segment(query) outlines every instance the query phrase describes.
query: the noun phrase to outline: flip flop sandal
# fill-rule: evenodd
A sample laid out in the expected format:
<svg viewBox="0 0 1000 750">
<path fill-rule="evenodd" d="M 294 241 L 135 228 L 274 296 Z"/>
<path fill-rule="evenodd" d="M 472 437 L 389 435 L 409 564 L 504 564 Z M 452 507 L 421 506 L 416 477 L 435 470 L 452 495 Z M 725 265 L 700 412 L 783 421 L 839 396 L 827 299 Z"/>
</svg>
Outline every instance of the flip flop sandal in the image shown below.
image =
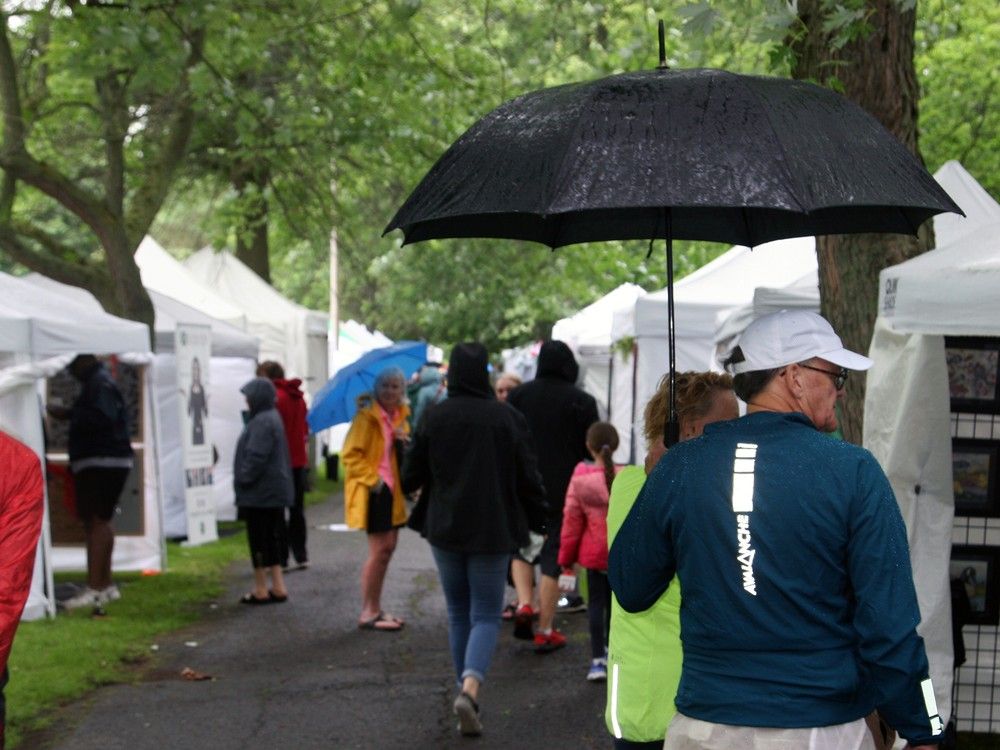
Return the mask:
<svg viewBox="0 0 1000 750">
<path fill-rule="evenodd" d="M 397 632 L 403 629 L 403 624 L 397 620 L 388 617 L 383 613 L 380 612 L 377 616 L 368 620 L 362 621 L 358 624 L 359 629 L 386 632 Z"/>
<path fill-rule="evenodd" d="M 273 591 L 269 591 L 269 595 L 268 600 L 273 603 L 285 603 L 288 599 L 288 595 L 278 595 Z"/>
<path fill-rule="evenodd" d="M 274 601 L 270 596 L 266 598 L 258 598 L 252 593 L 247 593 L 238 600 L 240 604 L 253 605 L 265 605 L 270 604 Z"/>
</svg>

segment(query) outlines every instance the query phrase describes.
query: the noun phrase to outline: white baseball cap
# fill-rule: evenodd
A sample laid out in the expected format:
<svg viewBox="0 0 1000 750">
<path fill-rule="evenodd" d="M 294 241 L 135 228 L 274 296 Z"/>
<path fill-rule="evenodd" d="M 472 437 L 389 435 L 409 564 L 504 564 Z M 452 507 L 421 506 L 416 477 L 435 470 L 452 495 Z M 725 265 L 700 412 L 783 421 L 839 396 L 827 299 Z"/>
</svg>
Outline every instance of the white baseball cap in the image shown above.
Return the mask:
<svg viewBox="0 0 1000 750">
<path fill-rule="evenodd" d="M 773 369 L 819 357 L 843 368 L 858 371 L 868 370 L 874 362 L 867 357 L 846 349 L 828 321 L 816 313 L 802 310 L 782 310 L 757 318 L 747 327 L 738 342 L 745 360 L 730 366 L 734 374 Z"/>
</svg>

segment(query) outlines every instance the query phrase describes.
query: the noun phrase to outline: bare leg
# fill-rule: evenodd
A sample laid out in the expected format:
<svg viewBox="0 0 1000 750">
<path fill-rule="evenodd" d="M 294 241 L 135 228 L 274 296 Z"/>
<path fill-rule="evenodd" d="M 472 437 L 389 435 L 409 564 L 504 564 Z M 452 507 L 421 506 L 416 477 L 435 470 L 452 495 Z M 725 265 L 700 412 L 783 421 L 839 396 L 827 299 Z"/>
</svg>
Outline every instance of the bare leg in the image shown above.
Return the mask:
<svg viewBox="0 0 1000 750">
<path fill-rule="evenodd" d="M 382 611 L 380 601 L 385 575 L 398 539 L 398 528 L 385 532 L 372 533 L 368 535 L 369 555 L 362 568 L 361 575 L 362 606 L 361 621 L 369 620 L 377 616 Z"/>
<path fill-rule="evenodd" d="M 282 565 L 276 565 L 269 568 L 272 586 L 272 590 L 276 596 L 281 597 L 287 596 L 287 591 L 283 577 Z"/>
<path fill-rule="evenodd" d="M 269 595 L 267 584 L 267 574 L 268 568 L 258 568 L 254 567 L 254 583 L 253 596 L 258 599 L 267 599 Z"/>
<path fill-rule="evenodd" d="M 515 557 L 511 562 L 511 576 L 517 596 L 517 602 L 518 606 L 526 605 L 531 605 L 533 598 L 533 566 L 526 562 Z"/>
<path fill-rule="evenodd" d="M 112 581 L 111 576 L 112 558 L 114 543 L 114 534 L 109 521 L 92 518 L 85 525 L 87 555 L 88 585 L 91 589 L 101 591 L 111 585 Z"/>
<path fill-rule="evenodd" d="M 478 692 L 481 682 L 473 676 L 469 676 L 464 678 L 462 685 L 462 691 L 470 696 L 474 701 L 478 701 Z"/>
<path fill-rule="evenodd" d="M 543 574 L 541 577 L 539 589 L 539 600 L 540 598 L 538 629 L 544 631 L 549 631 L 553 626 L 557 603 L 560 596 L 557 579 Z"/>
</svg>

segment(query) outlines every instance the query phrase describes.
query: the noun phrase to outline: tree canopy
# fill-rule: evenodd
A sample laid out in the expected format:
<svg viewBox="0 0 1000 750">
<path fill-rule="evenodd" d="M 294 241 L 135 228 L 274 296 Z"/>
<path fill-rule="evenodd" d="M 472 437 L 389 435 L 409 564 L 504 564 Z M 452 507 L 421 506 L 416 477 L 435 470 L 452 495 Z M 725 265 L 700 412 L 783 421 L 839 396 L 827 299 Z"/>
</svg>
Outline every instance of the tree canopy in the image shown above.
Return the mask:
<svg viewBox="0 0 1000 750">
<path fill-rule="evenodd" d="M 411 189 L 449 144 L 479 117 L 509 98 L 529 90 L 656 65 L 656 20 L 667 22 L 670 66 L 720 68 L 789 76 L 796 66 L 795 43 L 808 29 L 785 0 L 690 2 L 686 0 L 533 3 L 525 0 L 367 0 L 336 4 L 305 0 L 71 2 L 5 2 L 0 67 L 4 136 L 0 157 L 4 180 L 0 213 L 0 249 L 8 261 L 92 288 L 111 310 L 143 319 L 148 313 L 130 254 L 147 231 L 180 256 L 208 244 L 233 249 L 285 293 L 310 307 L 327 307 L 329 233 L 338 232 L 341 312 L 396 337 L 419 336 L 440 343 L 477 338 L 494 350 L 543 334 L 554 321 L 628 280 L 652 289 L 664 284 L 662 262 L 641 243 L 609 243 L 550 251 L 542 246 L 504 241 L 454 240 L 401 247 L 398 233 L 382 238 L 383 227 Z M 988 189 L 998 192 L 996 78 L 1000 12 L 990 0 L 926 1 L 918 4 L 914 38 L 919 101 L 919 145 L 930 169 L 957 157 Z M 873 2 L 822 0 L 820 30 L 829 46 L 844 50 L 871 27 Z M 692 270 L 726 248 L 684 242 L 678 246 L 678 274 Z M 841 86 L 846 60 L 831 61 L 821 74 L 827 85 Z"/>
</svg>

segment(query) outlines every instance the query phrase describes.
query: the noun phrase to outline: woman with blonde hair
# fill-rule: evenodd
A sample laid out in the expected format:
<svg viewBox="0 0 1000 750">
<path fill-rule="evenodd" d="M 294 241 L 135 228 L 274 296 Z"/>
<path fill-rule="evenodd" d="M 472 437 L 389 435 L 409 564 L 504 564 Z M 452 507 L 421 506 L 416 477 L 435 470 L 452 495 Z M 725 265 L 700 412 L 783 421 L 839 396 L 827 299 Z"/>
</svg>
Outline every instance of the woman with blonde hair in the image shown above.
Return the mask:
<svg viewBox="0 0 1000 750">
<path fill-rule="evenodd" d="M 345 468 L 345 522 L 348 527 L 367 530 L 368 537 L 368 556 L 361 570 L 362 607 L 359 619 L 359 628 L 378 631 L 400 631 L 404 624 L 403 620 L 384 612 L 381 607 L 381 595 L 388 566 L 397 544 L 399 528 L 405 524 L 407 516 L 399 469 L 401 459 L 399 446 L 409 440 L 408 407 L 404 402 L 406 381 L 403 371 L 396 366 L 381 371 L 375 379 L 374 396 L 367 394 L 359 399 L 359 407 L 345 441 L 342 457 Z"/>
<path fill-rule="evenodd" d="M 662 748 L 667 726 L 675 712 L 674 699 L 681 674 L 682 654 L 680 635 L 680 584 L 675 578 L 658 602 L 648 610 L 637 614 L 626 613 L 612 598 L 608 659 L 609 678 L 606 723 L 614 738 L 614 748 Z M 712 422 L 737 418 L 739 414 L 730 374 L 710 372 L 684 372 L 676 376 L 676 405 L 682 441 L 699 437 L 706 426 Z M 607 534 L 609 547 L 639 494 L 647 475 L 666 452 L 663 437 L 669 409 L 669 377 L 665 375 L 644 410 L 644 433 L 648 449 L 644 470 L 634 466 L 624 468 L 618 475 L 612 488 L 607 519 Z"/>
<path fill-rule="evenodd" d="M 523 380 L 517 374 L 509 372 L 503 372 L 497 379 L 494 386 L 494 390 L 498 401 L 504 402 L 507 400 L 507 396 L 510 391 L 522 384 Z"/>
</svg>

